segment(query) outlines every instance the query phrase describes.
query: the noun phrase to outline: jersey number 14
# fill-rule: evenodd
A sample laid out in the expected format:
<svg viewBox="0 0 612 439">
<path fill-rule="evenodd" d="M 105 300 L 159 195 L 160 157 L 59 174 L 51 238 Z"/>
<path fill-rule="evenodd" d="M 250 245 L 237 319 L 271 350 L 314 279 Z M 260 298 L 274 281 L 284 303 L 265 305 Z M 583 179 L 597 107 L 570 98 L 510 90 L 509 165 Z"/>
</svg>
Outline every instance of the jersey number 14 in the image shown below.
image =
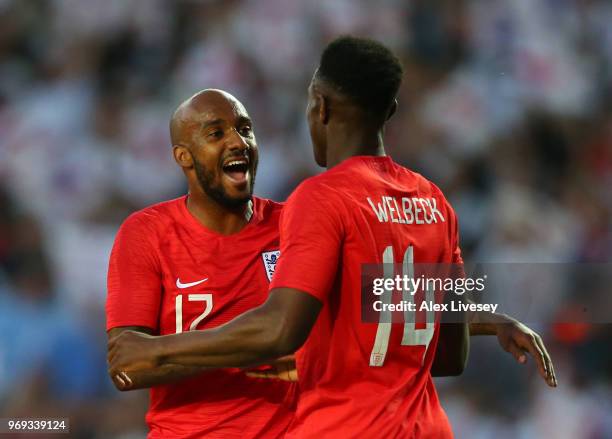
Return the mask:
<svg viewBox="0 0 612 439">
<path fill-rule="evenodd" d="M 435 311 L 426 311 L 426 327 L 422 329 L 416 329 L 415 322 L 417 316 L 409 316 L 410 311 L 405 311 L 404 316 L 403 334 L 401 342 L 401 346 L 424 346 L 425 348 L 421 361 L 422 365 L 426 353 L 434 333 L 435 323 Z M 380 313 L 374 345 L 371 353 L 369 366 L 374 367 L 378 367 L 383 366 L 388 349 L 392 325 L 392 319 L 391 312 L 383 310 Z M 393 278 L 394 274 L 394 262 L 393 247 L 389 245 L 383 252 L 384 278 Z M 402 266 L 403 276 L 410 278 L 414 278 L 414 262 L 413 247 L 409 246 L 405 251 Z M 385 291 L 381 297 L 383 303 L 390 304 L 392 297 L 392 291 Z M 402 300 L 414 303 L 414 295 L 409 291 L 404 291 Z M 426 300 L 431 304 L 434 299 L 434 292 L 429 289 L 425 290 Z"/>
</svg>

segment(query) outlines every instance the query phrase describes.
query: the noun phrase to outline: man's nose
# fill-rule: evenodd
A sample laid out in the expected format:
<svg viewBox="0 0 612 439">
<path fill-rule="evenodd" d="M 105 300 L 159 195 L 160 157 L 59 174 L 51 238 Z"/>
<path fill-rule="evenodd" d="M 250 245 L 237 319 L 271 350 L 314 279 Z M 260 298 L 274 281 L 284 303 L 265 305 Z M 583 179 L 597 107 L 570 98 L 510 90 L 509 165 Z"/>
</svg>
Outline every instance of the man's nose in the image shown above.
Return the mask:
<svg viewBox="0 0 612 439">
<path fill-rule="evenodd" d="M 236 128 L 232 128 L 228 136 L 228 142 L 227 144 L 229 149 L 234 150 L 244 150 L 249 148 L 249 145 L 241 134 L 240 134 Z"/>
</svg>

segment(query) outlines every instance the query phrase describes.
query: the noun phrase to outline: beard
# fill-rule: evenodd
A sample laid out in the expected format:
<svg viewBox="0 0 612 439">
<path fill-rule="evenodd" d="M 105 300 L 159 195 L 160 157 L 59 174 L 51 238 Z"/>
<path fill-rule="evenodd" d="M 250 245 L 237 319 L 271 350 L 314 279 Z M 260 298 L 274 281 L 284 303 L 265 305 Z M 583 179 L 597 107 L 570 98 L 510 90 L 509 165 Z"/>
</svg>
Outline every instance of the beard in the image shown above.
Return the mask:
<svg viewBox="0 0 612 439">
<path fill-rule="evenodd" d="M 192 156 L 196 176 L 201 188 L 209 197 L 224 207 L 232 209 L 238 208 L 243 206 L 251 200 L 253 192 L 255 180 L 255 176 L 258 163 L 254 162 L 253 170 L 249 187 L 249 194 L 246 196 L 237 198 L 229 196 L 222 184 L 214 184 L 214 174 L 205 169 L 196 159 L 192 154 Z"/>
</svg>

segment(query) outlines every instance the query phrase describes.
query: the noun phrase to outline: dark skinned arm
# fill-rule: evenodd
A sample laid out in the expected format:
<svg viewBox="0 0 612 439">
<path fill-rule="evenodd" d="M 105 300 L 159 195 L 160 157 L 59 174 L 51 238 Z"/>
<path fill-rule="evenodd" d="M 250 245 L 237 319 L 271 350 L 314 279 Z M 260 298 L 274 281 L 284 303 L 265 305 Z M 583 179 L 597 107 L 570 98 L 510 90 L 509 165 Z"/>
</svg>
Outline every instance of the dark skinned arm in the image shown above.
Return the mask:
<svg viewBox="0 0 612 439">
<path fill-rule="evenodd" d="M 482 311 L 468 312 L 463 316 L 469 324 L 469 335 L 496 335 L 500 346 L 509 353 L 521 364 L 526 363 L 527 359 L 525 353 L 529 353 L 535 361 L 539 373 L 549 386 L 556 387 L 557 382 L 552 361 L 540 336 L 535 332 L 520 322 L 506 315 Z M 453 376 L 461 374 L 466 364 L 469 344 L 465 339 L 465 329 L 462 324 L 448 323 L 442 323 L 440 329 L 440 335 L 431 372 L 433 376 Z M 463 276 L 463 271 L 461 267 L 453 276 Z M 470 299 L 466 297 L 462 299 L 469 303 L 475 303 Z M 453 300 L 456 298 L 447 296 L 446 301 Z"/>
<path fill-rule="evenodd" d="M 521 364 L 525 364 L 527 360 L 526 352 L 533 357 L 540 375 L 550 387 L 557 387 L 557 381 L 552 361 L 540 336 L 528 327 L 515 319 L 504 314 L 497 314 L 484 311 L 467 312 L 467 318 L 470 336 L 485 335 L 496 335 L 501 348 L 509 353 Z M 448 323 L 441 324 L 439 340 L 431 372 L 436 377 L 460 375 L 466 365 L 468 351 L 460 334 L 463 330 L 460 324 Z M 471 299 L 463 300 L 474 303 Z"/>
<path fill-rule="evenodd" d="M 467 364 L 469 349 L 469 328 L 467 324 L 461 323 L 442 323 L 440 326 L 440 333 L 433 363 L 431 369 L 431 375 L 435 377 L 456 376 L 462 374 Z"/>
<path fill-rule="evenodd" d="M 195 366 L 188 366 L 176 364 L 166 364 L 153 368 L 131 373 L 128 376 L 124 373 L 113 373 L 109 367 L 109 375 L 114 384 L 117 389 L 122 391 L 149 388 L 158 385 L 173 383 L 182 379 L 194 376 L 204 371 L 206 369 Z M 126 331 L 140 333 L 144 335 L 152 335 L 152 329 L 144 327 L 132 326 L 128 327 L 120 327 L 109 330 L 107 334 L 109 340 L 116 338 Z"/>
<path fill-rule="evenodd" d="M 468 313 L 470 331 L 470 335 L 496 335 L 499 343 L 502 348 L 513 356 L 519 363 L 523 364 L 527 362 L 526 352 L 530 354 L 536 363 L 540 376 L 545 380 L 550 387 L 557 387 L 558 383 L 556 377 L 553 364 L 549 354 L 539 334 L 517 320 L 507 315 L 482 311 Z"/>
<path fill-rule="evenodd" d="M 457 376 L 462 374 L 466 367 L 469 354 L 470 338 L 470 333 L 467 313 L 452 312 L 453 317 L 462 319 L 457 322 L 445 322 L 444 319 L 449 316 L 448 312 L 442 313 L 442 321 L 440 325 L 440 331 L 434 359 L 431 369 L 431 375 L 435 377 L 453 376 Z M 450 306 L 451 302 L 457 297 L 449 293 L 444 296 L 445 303 Z M 459 273 L 463 277 L 463 270 Z"/>
<path fill-rule="evenodd" d="M 526 352 L 533 357 L 540 375 L 550 387 L 557 387 L 557 381 L 552 361 L 540 336 L 528 327 L 515 319 L 503 314 L 498 314 L 480 311 L 468 313 L 470 336 L 485 335 L 496 335 L 501 348 L 510 353 L 521 365 L 527 362 Z M 434 377 L 453 376 L 461 374 L 466 364 L 468 348 L 459 334 L 463 330 L 461 324 L 449 323 L 440 325 L 440 334 L 437 348 L 431 372 Z"/>
<path fill-rule="evenodd" d="M 207 368 L 256 366 L 295 352 L 305 341 L 322 307 L 322 303 L 309 294 L 291 288 L 277 288 L 272 291 L 264 304 L 241 315 L 229 322 L 217 328 L 158 337 L 154 337 L 132 331 L 125 331 L 109 341 L 109 363 L 111 376 L 128 371 L 131 378 L 133 372 L 147 371 L 168 364 L 179 364 Z"/>
</svg>

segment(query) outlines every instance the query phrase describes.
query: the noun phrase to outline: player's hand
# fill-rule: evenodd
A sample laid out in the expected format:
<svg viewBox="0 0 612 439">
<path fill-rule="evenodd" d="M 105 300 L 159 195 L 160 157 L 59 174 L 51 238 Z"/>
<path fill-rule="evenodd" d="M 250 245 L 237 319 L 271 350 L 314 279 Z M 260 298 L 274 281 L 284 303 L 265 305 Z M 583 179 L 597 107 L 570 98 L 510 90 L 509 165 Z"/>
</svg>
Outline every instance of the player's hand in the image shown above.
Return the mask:
<svg viewBox="0 0 612 439">
<path fill-rule="evenodd" d="M 155 341 L 156 337 L 136 331 L 127 330 L 122 332 L 117 336 L 109 340 L 108 345 L 108 356 L 109 374 L 118 388 L 122 390 L 128 390 L 132 385 L 132 381 L 129 376 L 130 372 L 139 372 L 153 369 L 158 366 L 157 356 L 155 354 Z"/>
<path fill-rule="evenodd" d="M 294 382 L 298 381 L 298 375 L 294 355 L 291 355 L 282 357 L 270 364 L 271 368 L 266 370 L 250 370 L 246 372 L 246 375 L 251 377 L 260 378 L 278 379 L 280 380 Z"/>
<path fill-rule="evenodd" d="M 535 360 L 539 373 L 550 387 L 557 387 L 557 382 L 552 361 L 540 336 L 528 327 L 520 322 L 507 316 L 503 316 L 504 322 L 497 325 L 497 334 L 498 340 L 502 348 L 513 356 L 520 363 L 524 365 L 527 361 L 526 353 L 529 353 Z"/>
</svg>

